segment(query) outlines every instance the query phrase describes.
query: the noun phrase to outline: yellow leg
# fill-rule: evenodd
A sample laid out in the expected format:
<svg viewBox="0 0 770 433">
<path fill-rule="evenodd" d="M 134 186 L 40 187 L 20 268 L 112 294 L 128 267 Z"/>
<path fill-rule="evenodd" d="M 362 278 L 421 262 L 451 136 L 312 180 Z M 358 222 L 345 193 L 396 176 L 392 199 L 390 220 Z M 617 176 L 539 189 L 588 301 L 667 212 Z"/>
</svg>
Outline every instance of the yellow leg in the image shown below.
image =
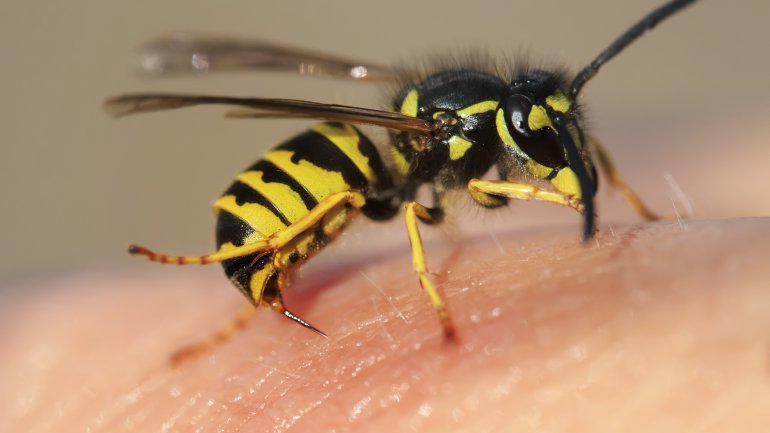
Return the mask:
<svg viewBox="0 0 770 433">
<path fill-rule="evenodd" d="M 216 253 L 206 256 L 161 256 L 139 247 L 133 247 L 131 252 L 148 255 L 153 260 L 165 263 L 194 264 L 192 263 L 204 264 L 250 254 L 260 251 L 274 251 L 288 244 L 308 230 L 313 228 L 331 211 L 346 203 L 358 208 L 365 204 L 365 199 L 359 192 L 349 191 L 331 195 L 321 202 L 305 216 L 295 223 L 267 239 L 222 253 Z M 230 339 L 235 333 L 244 328 L 257 310 L 254 305 L 249 304 L 231 323 L 211 335 L 204 340 L 192 345 L 183 348 L 172 355 L 171 361 L 174 366 L 197 357 Z M 287 285 L 287 269 L 280 269 L 280 263 L 276 261 L 273 265 L 278 271 L 278 280 L 268 296 L 253 300 L 261 304 L 266 305 L 305 327 L 325 337 L 324 333 L 285 308 L 282 297 L 283 288 Z"/>
<path fill-rule="evenodd" d="M 431 222 L 432 218 L 427 208 L 420 204 L 415 202 L 411 202 L 406 205 L 405 212 L 405 219 L 408 236 L 410 240 L 414 270 L 418 273 L 419 280 L 422 288 L 426 291 L 437 313 L 442 326 L 445 338 L 449 340 L 456 340 L 456 334 L 455 329 L 447 310 L 444 301 L 429 277 L 429 273 L 425 261 L 425 256 L 422 242 L 417 224 L 417 218 L 425 222 Z"/>
<path fill-rule="evenodd" d="M 636 193 L 628 186 L 620 173 L 615 166 L 608 153 L 598 140 L 594 137 L 590 137 L 590 142 L 594 149 L 597 157 L 598 164 L 603 173 L 613 187 L 619 190 L 630 207 L 642 218 L 649 221 L 659 220 L 662 217 L 649 210 Z"/>
<path fill-rule="evenodd" d="M 564 206 L 569 207 L 581 213 L 585 212 L 581 200 L 576 197 L 558 192 L 546 191 L 539 188 L 533 185 L 512 183 L 507 181 L 497 180 L 484 180 L 472 179 L 467 186 L 471 197 L 482 205 L 486 205 L 496 202 L 494 197 L 503 197 L 528 200 L 532 199 L 546 201 Z"/>
<path fill-rule="evenodd" d="M 261 251 L 272 251 L 285 245 L 302 233 L 317 224 L 327 213 L 343 203 L 349 203 L 353 206 L 359 208 L 365 204 L 365 197 L 357 191 L 346 191 L 332 194 L 319 203 L 304 216 L 288 227 L 274 234 L 267 239 L 262 240 L 231 249 L 202 256 L 178 256 L 159 254 L 143 247 L 133 245 L 129 247 L 129 254 L 144 255 L 151 261 L 167 264 L 177 264 L 181 265 L 198 264 L 202 265 L 227 260 L 252 254 Z"/>
<path fill-rule="evenodd" d="M 211 263 L 220 262 L 231 259 L 244 256 L 261 251 L 266 251 L 270 249 L 269 239 L 251 243 L 225 251 L 210 254 L 202 256 L 179 256 L 159 254 L 141 246 L 133 245 L 129 246 L 129 253 L 133 255 L 144 255 L 151 261 L 166 264 L 174 264 L 183 265 L 198 264 L 203 265 Z"/>
<path fill-rule="evenodd" d="M 177 366 L 183 363 L 198 357 L 206 352 L 230 339 L 233 335 L 245 327 L 256 313 L 256 307 L 251 304 L 247 304 L 234 320 L 205 339 L 195 344 L 184 347 L 174 353 L 171 357 L 171 361 L 172 365 Z"/>
</svg>

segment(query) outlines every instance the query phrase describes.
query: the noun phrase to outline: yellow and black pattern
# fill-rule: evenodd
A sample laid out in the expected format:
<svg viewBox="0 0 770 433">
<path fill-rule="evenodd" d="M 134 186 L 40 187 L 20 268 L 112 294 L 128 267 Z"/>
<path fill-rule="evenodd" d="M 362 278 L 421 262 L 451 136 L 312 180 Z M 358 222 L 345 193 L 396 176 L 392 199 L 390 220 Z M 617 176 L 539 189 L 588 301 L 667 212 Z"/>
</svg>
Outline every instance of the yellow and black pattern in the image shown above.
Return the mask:
<svg viewBox="0 0 770 433">
<path fill-rule="evenodd" d="M 390 177 L 372 143 L 352 125 L 335 123 L 321 123 L 270 151 L 264 157 L 236 177 L 235 181 L 215 203 L 214 208 L 218 218 L 217 231 L 217 245 L 220 252 L 268 238 L 295 223 L 332 194 L 353 190 L 365 193 L 373 193 L 391 184 Z M 223 262 L 227 276 L 255 303 L 259 303 L 265 290 L 277 290 L 277 272 L 286 271 L 305 260 L 329 242 L 344 226 L 353 215 L 353 210 L 339 209 L 345 215 L 328 216 L 326 226 L 307 233 L 275 252 L 252 254 Z M 284 264 L 279 259 L 285 255 Z"/>
<path fill-rule="evenodd" d="M 419 181 L 432 182 L 439 177 L 441 190 L 463 187 L 469 178 L 483 175 L 500 158 L 497 144 L 500 140 L 494 128 L 495 110 L 506 90 L 506 83 L 499 77 L 474 69 L 457 69 L 438 72 L 406 87 L 393 98 L 393 109 L 407 116 L 423 118 L 436 124 L 437 133 L 429 137 L 424 134 L 401 132 L 395 133 L 390 152 L 397 174 L 406 177 L 416 185 Z"/>
<path fill-rule="evenodd" d="M 151 93 L 120 96 L 107 101 L 106 108 L 113 114 L 122 115 L 217 103 L 238 107 L 230 116 L 252 118 L 285 117 L 326 120 L 266 153 L 264 157 L 236 177 L 235 181 L 213 205 L 217 218 L 217 252 L 200 256 L 163 255 L 134 245 L 129 251 L 161 263 L 192 264 L 223 263 L 228 278 L 256 305 L 264 304 L 308 328 L 321 332 L 284 308 L 281 292 L 289 283 L 291 271 L 335 238 L 359 211 L 372 220 L 387 220 L 403 208 L 407 235 L 411 245 L 413 267 L 440 320 L 446 338 L 455 339 L 454 325 L 438 288 L 431 280 L 418 224 L 440 224 L 444 218 L 445 192 L 465 188 L 471 199 L 484 208 L 502 207 L 510 200 L 541 200 L 571 208 L 583 214 L 583 240 L 588 240 L 595 234 L 594 196 L 598 187 L 595 161 L 613 186 L 621 191 L 628 202 L 644 219 L 657 219 L 626 184 L 599 143 L 584 132 L 582 109 L 577 99 L 582 88 L 602 66 L 648 30 L 696 0 L 670 0 L 630 27 L 570 80 L 564 70 L 520 69 L 503 78 L 495 68 L 455 66 L 417 75 L 390 70 L 389 78 L 401 77 L 402 87 L 391 101 L 390 111 L 289 99 Z M 336 77 L 359 77 L 364 63 L 343 61 L 338 58 L 261 43 L 251 46 L 267 60 L 261 67 L 282 65 L 286 68 L 313 66 Z M 387 149 L 392 165 L 385 167 L 375 146 L 352 125 L 365 124 L 388 128 L 391 139 Z M 182 357 L 200 352 L 229 336 L 246 321 L 247 313 L 229 327 L 182 353 Z M 230 49 L 242 46 L 218 39 L 215 44 L 207 44 L 205 39 L 191 42 L 196 52 L 227 57 Z M 417 191 L 426 186 L 432 193 L 432 204 L 419 203 Z M 166 53 L 183 59 L 190 52 L 171 49 Z M 479 179 L 496 170 L 499 179 Z M 381 78 L 385 68 L 372 68 Z"/>
</svg>

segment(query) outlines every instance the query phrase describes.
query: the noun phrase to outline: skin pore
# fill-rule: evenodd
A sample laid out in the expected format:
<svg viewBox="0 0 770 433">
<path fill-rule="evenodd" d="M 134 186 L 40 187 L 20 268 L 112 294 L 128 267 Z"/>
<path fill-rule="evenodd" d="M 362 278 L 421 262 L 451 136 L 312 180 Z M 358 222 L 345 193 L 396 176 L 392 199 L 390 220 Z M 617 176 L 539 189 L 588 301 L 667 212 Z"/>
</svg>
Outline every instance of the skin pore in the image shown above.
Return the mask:
<svg viewBox="0 0 770 433">
<path fill-rule="evenodd" d="M 157 431 L 353 431 L 633 431 L 763 431 L 770 422 L 770 267 L 770 217 L 604 226 L 593 243 L 580 244 L 577 225 L 532 231 L 508 230 L 496 234 L 499 245 L 487 237 L 465 238 L 457 253 L 446 251 L 446 243 L 430 242 L 425 246 L 459 333 L 458 345 L 444 344 L 435 314 L 415 279 L 407 249 L 400 247 L 336 267 L 309 270 L 287 294 L 287 305 L 330 336 L 326 340 L 264 308 L 232 341 L 175 369 L 167 362 L 172 352 L 205 336 L 238 313 L 245 301 L 214 266 L 179 268 L 146 265 L 141 273 L 100 272 L 25 284 L 21 289 L 36 294 L 0 304 L 0 431 L 47 432 L 51 431 L 130 432 Z"/>
</svg>

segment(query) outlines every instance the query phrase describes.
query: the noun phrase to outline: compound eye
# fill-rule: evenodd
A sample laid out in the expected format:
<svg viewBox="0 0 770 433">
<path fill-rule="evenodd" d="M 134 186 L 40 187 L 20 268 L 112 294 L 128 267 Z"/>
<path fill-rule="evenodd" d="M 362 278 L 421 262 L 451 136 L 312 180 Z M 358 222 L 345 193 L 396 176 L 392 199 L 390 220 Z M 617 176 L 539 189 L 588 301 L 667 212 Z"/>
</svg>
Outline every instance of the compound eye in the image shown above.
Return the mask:
<svg viewBox="0 0 770 433">
<path fill-rule="evenodd" d="M 528 120 L 532 107 L 532 102 L 526 97 L 522 95 L 511 95 L 507 100 L 504 107 L 504 112 L 511 128 L 524 137 L 529 138 L 533 136 L 533 133 L 528 126 Z"/>
<path fill-rule="evenodd" d="M 564 149 L 555 137 L 547 132 L 552 128 L 539 128 L 534 130 L 530 129 L 529 124 L 533 108 L 533 104 L 529 98 L 519 93 L 508 97 L 503 108 L 506 119 L 508 129 L 518 148 L 530 158 L 544 166 L 555 168 L 566 164 Z"/>
</svg>

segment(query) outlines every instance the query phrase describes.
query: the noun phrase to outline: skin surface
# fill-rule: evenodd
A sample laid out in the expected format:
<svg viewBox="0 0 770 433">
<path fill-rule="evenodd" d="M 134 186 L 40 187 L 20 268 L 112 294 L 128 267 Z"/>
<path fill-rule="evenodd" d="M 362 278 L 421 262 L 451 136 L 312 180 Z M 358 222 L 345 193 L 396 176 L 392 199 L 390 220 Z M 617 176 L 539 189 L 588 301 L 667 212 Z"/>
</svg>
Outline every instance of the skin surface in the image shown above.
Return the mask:
<svg viewBox="0 0 770 433">
<path fill-rule="evenodd" d="M 265 309 L 228 343 L 175 369 L 167 361 L 173 351 L 208 334 L 238 312 L 244 301 L 215 267 L 154 267 L 142 273 L 94 273 L 28 285 L 24 291 L 47 287 L 45 295 L 3 303 L 0 342 L 0 432 L 284 431 L 440 431 L 444 432 L 497 431 L 763 431 L 770 422 L 770 267 L 770 217 L 661 223 L 603 229 L 594 243 L 580 245 L 575 227 L 545 231 L 497 233 L 498 243 L 482 236 L 457 248 L 430 241 L 427 248 L 441 258 L 431 260 L 461 337 L 458 345 L 445 344 L 427 297 L 419 290 L 404 248 L 351 262 L 343 268 L 309 270 L 288 293 L 287 305 L 331 336 L 326 340 Z"/>
</svg>

